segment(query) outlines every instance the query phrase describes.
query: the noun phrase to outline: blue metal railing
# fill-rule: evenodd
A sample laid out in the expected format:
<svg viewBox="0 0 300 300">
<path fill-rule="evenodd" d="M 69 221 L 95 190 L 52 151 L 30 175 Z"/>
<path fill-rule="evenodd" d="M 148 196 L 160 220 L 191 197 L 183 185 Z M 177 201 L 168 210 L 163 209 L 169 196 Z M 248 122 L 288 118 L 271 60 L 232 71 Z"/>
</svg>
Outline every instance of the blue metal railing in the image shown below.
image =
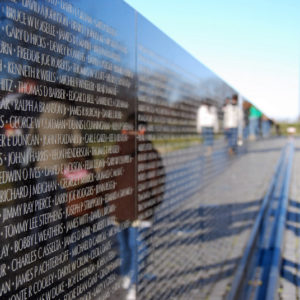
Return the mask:
<svg viewBox="0 0 300 300">
<path fill-rule="evenodd" d="M 289 182 L 290 184 L 292 161 L 293 161 L 294 145 L 290 141 L 283 149 L 268 190 L 262 202 L 260 210 L 257 216 L 248 241 L 233 280 L 230 291 L 226 298 L 227 300 L 254 299 L 260 300 L 264 299 L 269 300 L 274 300 L 276 297 L 281 261 L 281 257 L 288 202 Z M 279 191 L 279 198 L 277 194 Z"/>
</svg>

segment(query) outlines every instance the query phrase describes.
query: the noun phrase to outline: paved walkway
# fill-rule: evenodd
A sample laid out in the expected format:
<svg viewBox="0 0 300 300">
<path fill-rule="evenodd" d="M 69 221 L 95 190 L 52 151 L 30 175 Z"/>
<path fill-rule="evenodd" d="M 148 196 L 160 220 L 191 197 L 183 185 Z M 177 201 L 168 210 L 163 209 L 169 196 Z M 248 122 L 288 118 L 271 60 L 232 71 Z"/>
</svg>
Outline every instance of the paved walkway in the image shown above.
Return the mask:
<svg viewBox="0 0 300 300">
<path fill-rule="evenodd" d="M 187 197 L 176 205 L 176 209 L 171 211 L 162 218 L 152 227 L 149 240 L 151 248 L 146 267 L 142 274 L 139 287 L 139 299 L 160 299 L 186 299 L 193 300 L 208 299 L 212 300 L 223 299 L 228 292 L 237 265 L 242 254 L 261 201 L 267 189 L 275 169 L 282 148 L 287 140 L 283 138 L 252 143 L 248 148 L 248 152 L 233 160 L 228 166 L 224 172 L 217 176 L 194 196 Z M 204 175 L 208 169 L 208 165 L 212 166 L 211 158 L 205 157 L 206 164 L 203 170 Z"/>
<path fill-rule="evenodd" d="M 295 139 L 295 148 L 293 164 L 292 178 L 290 190 L 289 204 L 288 209 L 285 236 L 283 255 L 283 261 L 281 273 L 282 275 L 280 282 L 279 295 L 279 299 L 287 300 L 293 300 L 300 299 L 300 176 L 299 172 L 300 168 L 300 140 Z"/>
</svg>

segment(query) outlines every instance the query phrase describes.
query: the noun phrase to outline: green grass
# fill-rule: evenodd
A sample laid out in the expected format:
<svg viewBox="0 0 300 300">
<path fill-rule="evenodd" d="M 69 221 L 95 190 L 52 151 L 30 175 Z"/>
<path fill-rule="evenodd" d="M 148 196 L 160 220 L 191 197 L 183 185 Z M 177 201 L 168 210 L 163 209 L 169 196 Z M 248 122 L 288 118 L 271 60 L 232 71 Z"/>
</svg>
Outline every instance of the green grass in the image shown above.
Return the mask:
<svg viewBox="0 0 300 300">
<path fill-rule="evenodd" d="M 203 141 L 201 137 L 191 137 L 189 138 L 179 138 L 160 140 L 156 140 L 152 141 L 154 145 L 155 148 L 161 153 L 165 153 L 187 148 L 193 145 L 199 144 Z"/>
<path fill-rule="evenodd" d="M 282 135 L 288 135 L 287 130 L 288 127 L 295 127 L 296 129 L 296 135 L 300 135 L 300 123 L 285 123 L 281 122 L 283 123 L 278 123 L 279 127 L 280 125 L 280 130 Z"/>
</svg>

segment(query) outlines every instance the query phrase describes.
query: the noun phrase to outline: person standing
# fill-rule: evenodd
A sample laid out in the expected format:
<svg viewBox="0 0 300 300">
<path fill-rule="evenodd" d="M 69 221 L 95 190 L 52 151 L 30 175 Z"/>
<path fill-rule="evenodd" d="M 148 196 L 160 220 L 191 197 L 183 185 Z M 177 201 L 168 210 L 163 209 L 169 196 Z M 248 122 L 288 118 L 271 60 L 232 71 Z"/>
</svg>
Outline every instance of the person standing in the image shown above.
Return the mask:
<svg viewBox="0 0 300 300">
<path fill-rule="evenodd" d="M 245 100 L 243 102 L 243 110 L 244 120 L 243 139 L 246 140 L 248 139 L 249 135 L 249 112 L 250 108 L 252 105 L 251 103 Z"/>
<path fill-rule="evenodd" d="M 151 141 L 147 139 L 146 134 L 147 124 L 143 122 L 139 122 L 138 130 L 134 125 L 135 121 L 135 113 L 129 115 L 127 121 L 130 127 L 122 129 L 121 134 L 127 136 L 127 141 L 122 141 L 117 144 L 121 149 L 115 156 L 126 155 L 130 155 L 130 161 L 122 167 L 122 174 L 115 179 L 116 185 L 118 189 L 127 191 L 126 195 L 116 199 L 111 203 L 116 207 L 112 214 L 119 228 L 118 235 L 121 262 L 120 269 L 120 274 L 122 277 L 122 288 L 126 290 L 126 300 L 137 300 L 137 286 L 140 281 L 145 279 L 147 280 L 152 277 L 152 273 L 147 273 L 139 274 L 142 269 L 144 272 L 149 262 L 148 258 L 150 254 L 151 246 L 152 225 L 154 220 L 155 211 L 163 201 L 165 178 L 165 172 L 161 157 Z M 146 170 L 139 170 L 139 163 L 148 164 Z M 140 145 L 147 146 L 144 150 L 138 146 Z M 116 169 L 121 168 L 117 164 Z M 149 177 L 151 173 L 151 185 Z M 144 195 L 144 199 L 142 199 L 141 195 Z"/>
<path fill-rule="evenodd" d="M 262 116 L 262 115 L 261 111 L 256 108 L 256 107 L 252 105 L 250 108 L 249 113 L 249 138 L 250 140 L 254 140 L 258 137 L 259 133 L 259 125 L 260 119 Z"/>
<path fill-rule="evenodd" d="M 269 119 L 266 115 L 262 115 L 261 121 L 262 137 L 265 138 L 266 138 L 270 136 L 271 125 L 271 121 Z"/>
<path fill-rule="evenodd" d="M 227 137 L 228 143 L 228 151 L 230 155 L 235 154 L 237 151 L 238 132 L 238 128 L 239 124 L 242 124 L 243 120 L 243 111 L 239 108 L 238 103 L 238 97 L 236 94 L 232 96 L 232 100 L 223 107 L 224 119 L 223 118 L 224 126 L 224 131 Z"/>
<path fill-rule="evenodd" d="M 209 155 L 212 153 L 212 149 L 214 141 L 214 133 L 218 131 L 219 126 L 218 125 L 218 121 L 217 108 L 209 101 L 203 101 L 198 110 L 197 119 L 197 131 L 202 134 L 203 142 L 203 143 L 206 148 L 206 154 Z"/>
</svg>

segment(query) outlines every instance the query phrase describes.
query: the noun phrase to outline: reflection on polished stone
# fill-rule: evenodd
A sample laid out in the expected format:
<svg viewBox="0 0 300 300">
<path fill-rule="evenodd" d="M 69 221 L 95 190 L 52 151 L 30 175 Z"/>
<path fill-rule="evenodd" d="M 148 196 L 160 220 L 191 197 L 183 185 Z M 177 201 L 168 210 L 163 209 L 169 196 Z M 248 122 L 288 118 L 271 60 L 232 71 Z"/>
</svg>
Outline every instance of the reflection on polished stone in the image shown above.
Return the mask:
<svg viewBox="0 0 300 300">
<path fill-rule="evenodd" d="M 233 94 L 232 88 L 197 61 L 122 1 L 73 1 L 57 0 L 27 1 L 3 0 L 1 4 L 0 81 L 0 242 L 0 298 L 14 300 L 41 299 L 159 299 L 168 299 L 168 282 L 172 282 L 172 277 L 192 262 L 196 257 L 174 258 L 169 251 L 174 247 L 186 251 L 183 238 L 188 231 L 193 234 L 186 239 L 198 247 L 201 243 L 201 217 L 190 198 L 206 183 L 209 177 L 225 166 L 226 153 L 217 145 L 208 158 L 203 153 L 202 141 L 197 132 L 197 111 L 203 98 L 213 98 L 219 111 L 225 94 Z M 178 295 L 186 291 L 177 290 Z"/>
</svg>

